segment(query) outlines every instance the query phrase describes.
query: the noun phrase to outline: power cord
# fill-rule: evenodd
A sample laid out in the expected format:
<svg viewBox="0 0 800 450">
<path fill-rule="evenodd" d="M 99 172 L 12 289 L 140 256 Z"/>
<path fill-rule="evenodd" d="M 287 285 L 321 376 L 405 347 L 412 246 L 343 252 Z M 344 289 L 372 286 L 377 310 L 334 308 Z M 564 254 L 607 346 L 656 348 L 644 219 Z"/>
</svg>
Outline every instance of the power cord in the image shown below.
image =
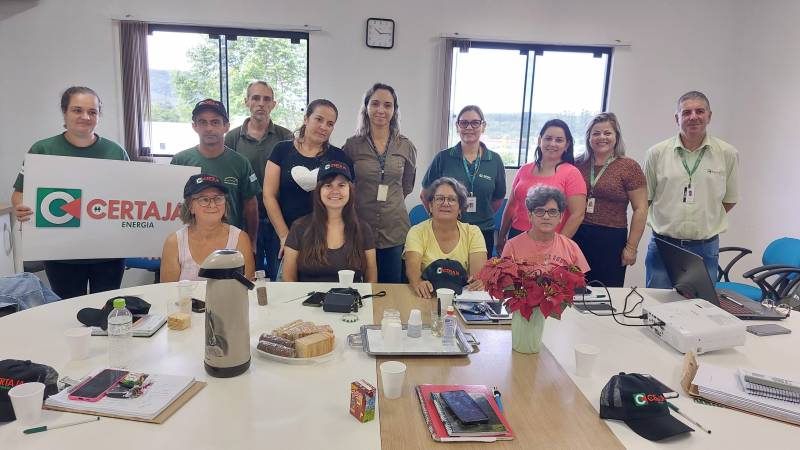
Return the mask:
<svg viewBox="0 0 800 450">
<path fill-rule="evenodd" d="M 648 316 L 644 314 L 638 315 L 630 315 L 643 303 L 644 298 L 637 290 L 636 286 L 631 287 L 629 292 L 625 297 L 623 305 L 622 312 L 617 312 L 614 310 L 610 292 L 607 286 L 599 280 L 594 280 L 587 283 L 587 287 L 600 287 L 605 290 L 611 310 L 609 314 L 599 314 L 591 309 L 586 303 L 585 297 L 586 293 L 582 293 L 579 300 L 583 305 L 585 310 L 598 317 L 612 317 L 616 323 L 623 326 L 638 327 L 648 327 L 664 325 L 663 322 L 656 323 L 634 324 L 630 324 L 622 322 L 616 317 L 621 314 L 622 318 L 644 320 Z M 634 297 L 635 303 L 628 309 L 628 302 L 631 301 L 631 297 Z"/>
</svg>

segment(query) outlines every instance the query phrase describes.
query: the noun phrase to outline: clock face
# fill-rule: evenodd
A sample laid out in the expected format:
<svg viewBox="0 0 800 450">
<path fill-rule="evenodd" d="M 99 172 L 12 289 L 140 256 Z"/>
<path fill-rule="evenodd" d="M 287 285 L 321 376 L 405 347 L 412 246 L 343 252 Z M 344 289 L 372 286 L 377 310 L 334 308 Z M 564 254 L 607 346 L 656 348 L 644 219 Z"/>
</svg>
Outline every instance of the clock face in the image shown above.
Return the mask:
<svg viewBox="0 0 800 450">
<path fill-rule="evenodd" d="M 389 49 L 393 47 L 394 43 L 394 38 L 395 24 L 394 20 L 388 19 L 370 18 L 367 20 L 366 39 L 366 46 L 373 48 L 380 48 Z"/>
</svg>

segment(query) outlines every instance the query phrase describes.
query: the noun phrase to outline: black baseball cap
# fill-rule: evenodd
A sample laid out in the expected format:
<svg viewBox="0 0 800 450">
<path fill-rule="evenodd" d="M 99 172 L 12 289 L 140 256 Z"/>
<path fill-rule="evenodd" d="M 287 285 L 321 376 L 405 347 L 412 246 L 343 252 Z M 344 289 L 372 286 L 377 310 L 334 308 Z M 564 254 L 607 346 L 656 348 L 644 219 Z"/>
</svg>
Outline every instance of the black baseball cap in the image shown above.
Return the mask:
<svg viewBox="0 0 800 450">
<path fill-rule="evenodd" d="M 194 120 L 197 114 L 204 111 L 212 111 L 222 116 L 225 122 L 229 122 L 228 115 L 224 104 L 218 101 L 213 99 L 208 98 L 197 103 L 192 111 L 192 119 Z"/>
<path fill-rule="evenodd" d="M 601 392 L 600 405 L 600 417 L 606 419 L 612 419 L 624 421 L 631 429 L 639 435 L 651 441 L 658 441 L 694 430 L 677 419 L 670 414 L 668 404 L 659 387 L 642 374 L 621 372 L 620 374 L 612 376 Z"/>
<path fill-rule="evenodd" d="M 0 362 L 0 422 L 7 422 L 15 420 L 15 416 L 11 402 L 8 393 L 10 389 L 20 384 L 32 382 L 40 382 L 45 384 L 44 399 L 58 392 L 57 386 L 58 374 L 52 367 L 42 364 L 34 363 L 29 360 L 25 360 L 5 359 Z"/>
<path fill-rule="evenodd" d="M 331 175 L 341 175 L 348 179 L 349 181 L 353 181 L 352 175 L 347 164 L 343 162 L 339 161 L 328 161 L 323 163 L 320 167 L 318 171 L 317 182 L 318 182 Z"/>
<path fill-rule="evenodd" d="M 449 259 L 440 259 L 431 263 L 424 271 L 421 278 L 432 283 L 434 289 L 445 288 L 452 289 L 457 294 L 461 294 L 464 286 L 468 283 L 468 273 L 461 263 L 457 261 Z"/>
<path fill-rule="evenodd" d="M 106 330 L 108 316 L 114 308 L 113 303 L 115 299 L 121 298 L 125 300 L 126 308 L 134 315 L 144 315 L 148 314 L 151 306 L 149 303 L 138 297 L 132 296 L 118 296 L 108 300 L 102 309 L 92 308 L 83 308 L 77 314 L 78 321 L 87 326 L 94 326 Z"/>
<path fill-rule="evenodd" d="M 221 182 L 220 178 L 214 175 L 206 174 L 197 174 L 189 177 L 183 191 L 183 196 L 188 197 L 196 194 L 208 188 L 214 187 L 220 190 L 225 194 L 229 194 L 229 189 Z"/>
</svg>

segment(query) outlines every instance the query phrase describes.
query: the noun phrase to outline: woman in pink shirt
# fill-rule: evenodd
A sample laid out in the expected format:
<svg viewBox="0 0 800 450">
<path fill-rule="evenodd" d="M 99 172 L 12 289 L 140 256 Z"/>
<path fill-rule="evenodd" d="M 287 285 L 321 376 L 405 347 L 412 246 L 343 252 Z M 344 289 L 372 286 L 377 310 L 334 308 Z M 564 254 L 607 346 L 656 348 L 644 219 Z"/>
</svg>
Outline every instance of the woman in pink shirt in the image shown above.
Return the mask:
<svg viewBox="0 0 800 450">
<path fill-rule="evenodd" d="M 528 231 L 510 239 L 506 244 L 502 253 L 502 257 L 511 257 L 517 260 L 524 260 L 536 264 L 554 264 L 566 266 L 576 266 L 584 273 L 588 272 L 590 268 L 583 254 L 577 244 L 569 238 L 564 236 L 556 231 L 567 203 L 564 195 L 559 189 L 549 186 L 541 185 L 531 189 L 527 194 L 524 200 L 529 219 L 532 225 Z"/>
<path fill-rule="evenodd" d="M 525 200 L 529 189 L 534 186 L 543 185 L 555 187 L 563 193 L 566 199 L 566 207 L 555 230 L 569 238 L 573 236 L 583 220 L 586 207 L 586 186 L 580 172 L 574 165 L 574 140 L 567 124 L 559 119 L 552 119 L 544 124 L 540 132 L 538 143 L 535 153 L 535 161 L 524 165 L 519 169 L 515 177 L 507 205 L 504 211 L 496 245 L 498 254 L 502 253 L 507 238 L 511 238 L 527 231 L 531 226 Z"/>
</svg>

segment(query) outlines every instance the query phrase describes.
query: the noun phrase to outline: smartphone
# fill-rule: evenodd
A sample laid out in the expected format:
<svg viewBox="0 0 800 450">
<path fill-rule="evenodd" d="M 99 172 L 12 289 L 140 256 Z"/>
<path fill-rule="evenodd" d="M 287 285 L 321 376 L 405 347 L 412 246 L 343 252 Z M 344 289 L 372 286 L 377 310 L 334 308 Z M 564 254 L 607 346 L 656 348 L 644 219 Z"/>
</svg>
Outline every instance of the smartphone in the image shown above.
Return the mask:
<svg viewBox="0 0 800 450">
<path fill-rule="evenodd" d="M 755 325 L 747 326 L 746 330 L 751 333 L 758 336 L 767 336 L 783 334 L 791 334 L 791 329 L 786 328 L 776 324 L 761 324 L 759 325 Z"/>
<path fill-rule="evenodd" d="M 104 369 L 104 370 L 77 386 L 67 397 L 71 400 L 79 400 L 83 401 L 96 402 L 103 398 L 107 392 L 116 386 L 129 372 L 124 370 L 112 369 Z"/>
<path fill-rule="evenodd" d="M 453 413 L 460 422 L 466 425 L 489 422 L 489 418 L 472 397 L 468 393 L 463 390 L 457 390 L 455 391 L 445 391 L 440 393 L 441 398 L 443 399 L 446 405 Z"/>
<path fill-rule="evenodd" d="M 486 315 L 491 319 L 499 320 L 500 319 L 510 319 L 511 317 L 510 313 L 506 309 L 504 305 L 498 301 L 496 302 L 484 302 L 487 308 L 486 311 Z"/>
<path fill-rule="evenodd" d="M 204 301 L 194 298 L 192 298 L 192 311 L 196 313 L 201 313 L 205 312 L 206 308 L 206 305 Z"/>
<path fill-rule="evenodd" d="M 647 374 L 641 374 L 646 377 L 654 384 L 655 384 L 664 396 L 664 397 L 668 399 L 677 398 L 679 394 L 669 387 L 651 375 Z"/>
</svg>

